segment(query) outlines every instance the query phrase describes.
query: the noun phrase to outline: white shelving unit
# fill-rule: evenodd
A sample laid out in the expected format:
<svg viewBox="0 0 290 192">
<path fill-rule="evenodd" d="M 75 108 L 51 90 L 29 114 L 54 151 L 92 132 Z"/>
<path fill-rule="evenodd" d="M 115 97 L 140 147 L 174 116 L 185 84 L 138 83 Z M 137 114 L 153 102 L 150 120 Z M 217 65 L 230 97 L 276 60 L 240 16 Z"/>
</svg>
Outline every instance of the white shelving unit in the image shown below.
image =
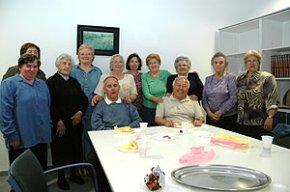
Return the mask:
<svg viewBox="0 0 290 192">
<path fill-rule="evenodd" d="M 258 50 L 262 55 L 261 71 L 263 70 L 271 72 L 271 56 L 276 55 L 290 54 L 290 8 L 289 8 L 267 15 L 254 19 L 230 26 L 220 29 L 219 29 L 217 37 L 217 51 L 221 51 L 227 56 L 229 63 L 228 70 L 233 73 L 237 75 L 241 75 L 245 70 L 243 58 L 245 53 L 249 50 Z M 281 104 L 284 95 L 289 88 L 290 90 L 290 77 L 288 78 L 277 78 L 278 88 L 280 99 Z"/>
</svg>

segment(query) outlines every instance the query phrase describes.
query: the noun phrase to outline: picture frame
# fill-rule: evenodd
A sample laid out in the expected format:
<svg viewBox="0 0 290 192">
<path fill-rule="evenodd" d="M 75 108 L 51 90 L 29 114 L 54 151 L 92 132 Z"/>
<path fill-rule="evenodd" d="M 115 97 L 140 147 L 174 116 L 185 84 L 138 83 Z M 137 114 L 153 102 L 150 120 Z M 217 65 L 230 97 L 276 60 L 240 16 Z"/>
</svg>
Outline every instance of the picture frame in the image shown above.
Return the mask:
<svg viewBox="0 0 290 192">
<path fill-rule="evenodd" d="M 94 54 L 97 55 L 104 55 L 109 56 L 120 53 L 119 52 L 119 33 L 120 29 L 115 27 L 92 26 L 87 25 L 77 25 L 77 52 L 80 45 L 85 44 L 92 46 L 94 49 Z"/>
</svg>

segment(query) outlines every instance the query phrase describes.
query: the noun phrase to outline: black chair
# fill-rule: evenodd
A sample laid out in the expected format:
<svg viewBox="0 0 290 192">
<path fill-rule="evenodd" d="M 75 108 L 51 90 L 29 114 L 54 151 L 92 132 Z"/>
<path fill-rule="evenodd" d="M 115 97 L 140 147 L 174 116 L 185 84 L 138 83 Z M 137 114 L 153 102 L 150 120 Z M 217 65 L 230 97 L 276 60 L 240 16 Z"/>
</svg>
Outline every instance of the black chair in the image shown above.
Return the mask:
<svg viewBox="0 0 290 192">
<path fill-rule="evenodd" d="M 89 168 L 93 180 L 95 191 L 98 192 L 98 186 L 97 177 L 93 165 L 89 163 L 80 163 L 72 164 L 55 168 L 45 171 L 44 172 L 38 160 L 29 148 L 27 150 L 14 160 L 9 169 L 8 178 L 8 183 L 12 186 L 13 191 L 18 192 L 46 192 L 50 191 L 46 181 L 46 175 L 50 173 L 55 172 L 59 170 L 68 168 L 73 167 L 85 167 Z"/>
</svg>

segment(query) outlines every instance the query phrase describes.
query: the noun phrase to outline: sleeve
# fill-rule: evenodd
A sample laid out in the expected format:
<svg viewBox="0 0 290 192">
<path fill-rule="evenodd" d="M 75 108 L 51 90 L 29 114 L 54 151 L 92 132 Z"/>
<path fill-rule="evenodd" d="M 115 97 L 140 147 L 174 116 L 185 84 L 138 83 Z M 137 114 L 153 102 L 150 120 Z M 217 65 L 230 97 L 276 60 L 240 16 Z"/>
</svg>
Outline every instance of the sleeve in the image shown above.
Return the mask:
<svg viewBox="0 0 290 192">
<path fill-rule="evenodd" d="M 227 86 L 229 93 L 229 99 L 221 105 L 220 109 L 223 114 L 230 110 L 231 109 L 236 105 L 237 101 L 237 96 L 236 92 L 237 94 L 236 80 L 235 76 L 232 76 L 228 78 Z"/>
<path fill-rule="evenodd" d="M 80 108 L 80 112 L 81 110 L 84 116 L 86 111 L 87 110 L 88 104 L 88 99 L 87 97 L 82 90 L 80 85 L 78 81 L 75 79 L 74 80 L 80 93 L 81 103 Z"/>
<path fill-rule="evenodd" d="M 16 118 L 14 112 L 14 107 L 16 106 L 13 88 L 11 87 L 11 83 L 8 83 L 7 81 L 3 81 L 1 85 L 1 89 L 0 93 L 1 99 L 1 118 L 2 124 L 0 127 L 2 133 L 3 133 L 5 139 L 8 143 L 19 140 L 21 139 L 17 130 L 16 122 Z"/>
<path fill-rule="evenodd" d="M 149 86 L 148 83 L 148 77 L 146 77 L 147 75 L 147 73 L 146 73 L 141 76 L 142 82 L 142 91 L 144 96 L 147 100 L 151 100 L 149 99 L 153 96 L 150 92 Z"/>
<path fill-rule="evenodd" d="M 128 74 L 130 78 L 131 93 L 131 94 L 129 95 L 134 94 L 138 95 L 135 81 L 133 76 Z"/>
<path fill-rule="evenodd" d="M 194 103 L 194 105 L 193 105 L 195 117 L 194 118 L 204 117 L 202 110 L 198 102 L 197 101 L 193 101 Z"/>
<path fill-rule="evenodd" d="M 167 89 L 167 93 L 172 93 L 173 91 L 173 86 L 172 85 L 175 78 L 174 75 L 170 75 L 167 80 L 167 87 L 166 85 Z"/>
<path fill-rule="evenodd" d="M 55 85 L 56 82 L 52 79 L 54 77 L 50 78 L 46 81 L 46 83 L 47 85 L 50 93 L 51 103 L 50 107 L 51 111 L 51 115 L 52 121 L 54 126 L 56 126 L 57 123 L 60 119 L 61 121 L 61 114 L 60 116 L 59 111 L 56 104 L 57 95 Z"/>
<path fill-rule="evenodd" d="M 103 97 L 104 99 L 104 96 L 103 83 L 104 79 L 108 76 L 106 75 L 102 75 L 100 78 L 99 82 L 95 89 L 94 93 L 99 95 Z"/>
<path fill-rule="evenodd" d="M 18 73 L 18 66 L 12 66 L 14 67 L 9 67 L 4 75 L 3 74 L 2 82 L 9 77 L 13 76 Z"/>
<path fill-rule="evenodd" d="M 129 108 L 130 115 L 131 119 L 131 122 L 129 126 L 133 128 L 135 128 L 139 127 L 139 123 L 141 122 L 141 119 L 136 108 L 131 104 L 128 104 Z"/>
<path fill-rule="evenodd" d="M 167 98 L 162 98 L 164 99 L 163 102 L 157 105 L 155 117 L 159 117 L 164 118 L 165 110 L 164 106 L 165 104 L 165 99 Z"/>
<path fill-rule="evenodd" d="M 92 130 L 106 130 L 105 126 L 103 122 L 103 108 L 102 103 L 98 103 L 94 109 L 92 114 L 91 121 Z"/>
<path fill-rule="evenodd" d="M 202 95 L 203 89 L 203 87 L 204 89 L 203 84 L 199 77 L 197 73 L 195 73 L 196 75 L 197 90 L 197 96 L 200 102 L 201 98 L 202 100 Z"/>
<path fill-rule="evenodd" d="M 207 94 L 206 89 L 207 85 L 208 87 L 209 81 L 208 83 L 208 78 L 206 78 L 205 84 L 203 89 L 202 100 L 202 104 L 205 109 L 208 107 L 209 107 Z"/>
<path fill-rule="evenodd" d="M 265 80 L 264 87 L 264 92 L 263 90 L 264 95 L 265 103 L 267 110 L 274 109 L 272 108 L 277 108 L 277 105 L 279 100 L 277 88 L 277 84 L 274 76 L 272 75 Z"/>
</svg>

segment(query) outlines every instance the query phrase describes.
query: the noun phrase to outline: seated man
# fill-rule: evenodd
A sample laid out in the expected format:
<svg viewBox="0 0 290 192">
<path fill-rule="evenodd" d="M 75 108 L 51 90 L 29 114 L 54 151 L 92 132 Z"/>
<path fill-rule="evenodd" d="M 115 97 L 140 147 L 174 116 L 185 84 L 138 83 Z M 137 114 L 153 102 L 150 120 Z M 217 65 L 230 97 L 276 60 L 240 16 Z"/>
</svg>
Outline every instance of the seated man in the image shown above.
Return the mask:
<svg viewBox="0 0 290 192">
<path fill-rule="evenodd" d="M 169 97 L 163 97 L 163 103 L 157 105 L 156 113 L 155 118 L 155 122 L 160 125 L 164 125 L 170 127 L 176 126 L 176 123 L 186 122 L 190 122 L 195 126 L 201 126 L 204 119 L 202 111 L 200 106 L 198 102 L 190 99 L 187 95 L 190 84 L 186 77 L 177 77 L 173 83 L 173 94 Z"/>
<path fill-rule="evenodd" d="M 112 76 L 105 78 L 103 88 L 106 96 L 104 100 L 100 101 L 96 106 L 93 112 L 91 120 L 92 126 L 92 130 L 105 130 L 114 129 L 114 126 L 122 127 L 125 126 L 135 127 L 139 127 L 139 123 L 141 120 L 138 113 L 136 108 L 131 104 L 125 103 L 119 98 L 119 94 L 120 86 L 118 82 L 118 79 Z"/>
</svg>

